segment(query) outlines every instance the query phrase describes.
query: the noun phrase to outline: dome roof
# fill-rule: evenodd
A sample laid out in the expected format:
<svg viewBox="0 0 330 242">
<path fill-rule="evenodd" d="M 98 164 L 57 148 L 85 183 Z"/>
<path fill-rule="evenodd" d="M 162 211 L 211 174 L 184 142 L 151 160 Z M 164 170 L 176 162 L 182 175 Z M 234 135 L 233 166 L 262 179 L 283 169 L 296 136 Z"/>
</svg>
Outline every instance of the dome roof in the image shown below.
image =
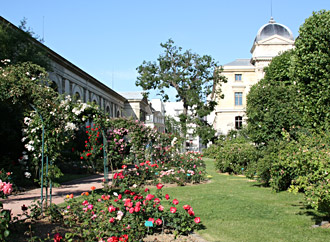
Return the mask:
<svg viewBox="0 0 330 242">
<path fill-rule="evenodd" d="M 291 40 L 295 40 L 294 39 L 293 35 L 290 29 L 284 25 L 274 22 L 276 21 L 271 17 L 270 22 L 262 26 L 259 30 L 255 39 L 255 42 L 262 40 L 274 35 L 278 35 Z"/>
</svg>

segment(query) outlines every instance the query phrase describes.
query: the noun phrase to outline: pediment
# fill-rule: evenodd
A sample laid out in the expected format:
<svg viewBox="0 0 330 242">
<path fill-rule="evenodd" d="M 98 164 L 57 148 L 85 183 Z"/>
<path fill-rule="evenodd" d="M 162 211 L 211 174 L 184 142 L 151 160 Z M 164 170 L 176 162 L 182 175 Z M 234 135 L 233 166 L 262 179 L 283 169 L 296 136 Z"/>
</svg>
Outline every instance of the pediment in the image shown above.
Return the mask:
<svg viewBox="0 0 330 242">
<path fill-rule="evenodd" d="M 272 45 L 272 44 L 276 45 L 280 44 L 281 45 L 293 45 L 294 43 L 294 41 L 283 37 L 279 35 L 274 35 L 272 36 L 257 42 L 259 43 L 256 44 L 261 45 Z"/>
</svg>

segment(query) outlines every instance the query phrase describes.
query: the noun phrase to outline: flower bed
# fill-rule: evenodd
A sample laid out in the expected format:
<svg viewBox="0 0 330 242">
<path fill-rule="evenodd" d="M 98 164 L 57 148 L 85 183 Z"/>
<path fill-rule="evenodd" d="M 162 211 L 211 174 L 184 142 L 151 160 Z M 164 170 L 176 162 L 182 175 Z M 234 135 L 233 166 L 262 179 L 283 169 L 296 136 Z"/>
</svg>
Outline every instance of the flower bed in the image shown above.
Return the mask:
<svg viewBox="0 0 330 242">
<path fill-rule="evenodd" d="M 123 192 L 110 192 L 101 194 L 97 194 L 94 187 L 91 188 L 91 192 L 84 192 L 82 195 L 83 200 L 79 197 L 75 198 L 72 194 L 67 196 L 64 208 L 60 210 L 63 216 L 63 225 L 70 227 L 70 231 L 64 235 L 57 234 L 53 241 L 75 241 L 79 240 L 90 241 L 140 241 L 148 235 L 156 233 L 163 233 L 167 231 L 173 231 L 175 236 L 180 235 L 186 235 L 202 226 L 200 218 L 195 216 L 195 212 L 191 206 L 187 204 L 181 205 L 177 199 L 173 199 L 167 194 L 163 196 L 162 191 L 163 185 L 160 183 L 156 185 L 157 190 L 152 194 L 148 188 L 142 190 L 138 187 L 127 189 Z"/>
</svg>

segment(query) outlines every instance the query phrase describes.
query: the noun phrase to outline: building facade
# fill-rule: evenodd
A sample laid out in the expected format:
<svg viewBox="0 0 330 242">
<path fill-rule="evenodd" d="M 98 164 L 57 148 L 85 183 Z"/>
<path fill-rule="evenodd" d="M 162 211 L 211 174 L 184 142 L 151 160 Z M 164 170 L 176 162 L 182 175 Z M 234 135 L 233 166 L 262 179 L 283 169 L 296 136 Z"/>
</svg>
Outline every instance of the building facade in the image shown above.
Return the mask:
<svg viewBox="0 0 330 242">
<path fill-rule="evenodd" d="M 195 135 L 194 134 L 194 130 L 195 126 L 194 124 L 190 124 L 187 128 L 186 141 L 185 148 L 186 146 L 186 151 L 197 151 L 201 152 L 203 148 L 205 148 L 200 137 Z M 164 103 L 165 107 L 165 110 L 166 116 L 169 116 L 173 118 L 177 121 L 179 122 L 180 120 L 178 116 L 184 112 L 183 102 L 166 102 Z M 188 109 L 188 113 L 189 115 L 189 111 Z"/>
<path fill-rule="evenodd" d="M 146 116 L 146 125 L 157 130 L 162 133 L 165 133 L 165 106 L 161 99 L 151 99 L 150 103 L 149 101 L 151 113 L 150 114 Z"/>
<path fill-rule="evenodd" d="M 290 29 L 284 25 L 275 22 L 272 17 L 269 22 L 261 27 L 258 31 L 250 51 L 253 56 L 249 59 L 237 59 L 227 64 L 223 65 L 223 70 L 222 74 L 228 79 L 227 83 L 222 84 L 221 90 L 224 95 L 224 99 L 217 100 L 218 104 L 214 113 L 210 120 L 217 131 L 218 134 L 226 134 L 231 130 L 236 129 L 240 129 L 246 121 L 245 111 L 246 107 L 246 97 L 251 87 L 264 77 L 264 67 L 268 66 L 272 59 L 274 57 L 287 50 L 294 48 L 294 38 Z"/>
<path fill-rule="evenodd" d="M 99 105 L 101 109 L 108 113 L 109 117 L 119 117 L 123 116 L 124 105 L 127 100 L 122 96 L 93 77 L 43 44 L 37 40 L 31 37 L 29 40 L 34 44 L 44 50 L 50 62 L 51 70 L 48 72 L 50 81 L 52 81 L 52 87 L 57 90 L 61 94 L 73 96 L 85 102 L 93 102 Z M 11 28 L 17 31 L 23 31 L 2 17 L 0 15 L 0 21 Z"/>
</svg>

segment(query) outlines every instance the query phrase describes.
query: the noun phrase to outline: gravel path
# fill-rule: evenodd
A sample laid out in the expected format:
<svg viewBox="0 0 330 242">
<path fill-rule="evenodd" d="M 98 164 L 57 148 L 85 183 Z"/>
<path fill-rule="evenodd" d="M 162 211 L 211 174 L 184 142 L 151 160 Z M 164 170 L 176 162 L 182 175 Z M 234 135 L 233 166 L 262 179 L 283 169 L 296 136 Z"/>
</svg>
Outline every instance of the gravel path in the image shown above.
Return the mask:
<svg viewBox="0 0 330 242">
<path fill-rule="evenodd" d="M 76 196 L 81 194 L 82 192 L 91 191 L 90 187 L 94 186 L 98 189 L 103 187 L 103 183 L 102 181 L 104 177 L 102 173 L 98 175 L 95 175 L 75 180 L 64 184 L 57 188 L 53 188 L 52 195 L 52 203 L 58 204 L 63 202 L 67 195 L 72 193 Z M 12 195 L 2 201 L 4 209 L 10 209 L 13 217 L 18 215 L 16 214 L 21 214 L 22 212 L 21 208 L 23 205 L 28 206 L 32 204 L 36 200 L 40 200 L 41 192 L 41 188 L 35 189 L 20 193 L 16 195 Z M 44 188 L 43 196 L 45 197 L 46 191 Z"/>
</svg>

